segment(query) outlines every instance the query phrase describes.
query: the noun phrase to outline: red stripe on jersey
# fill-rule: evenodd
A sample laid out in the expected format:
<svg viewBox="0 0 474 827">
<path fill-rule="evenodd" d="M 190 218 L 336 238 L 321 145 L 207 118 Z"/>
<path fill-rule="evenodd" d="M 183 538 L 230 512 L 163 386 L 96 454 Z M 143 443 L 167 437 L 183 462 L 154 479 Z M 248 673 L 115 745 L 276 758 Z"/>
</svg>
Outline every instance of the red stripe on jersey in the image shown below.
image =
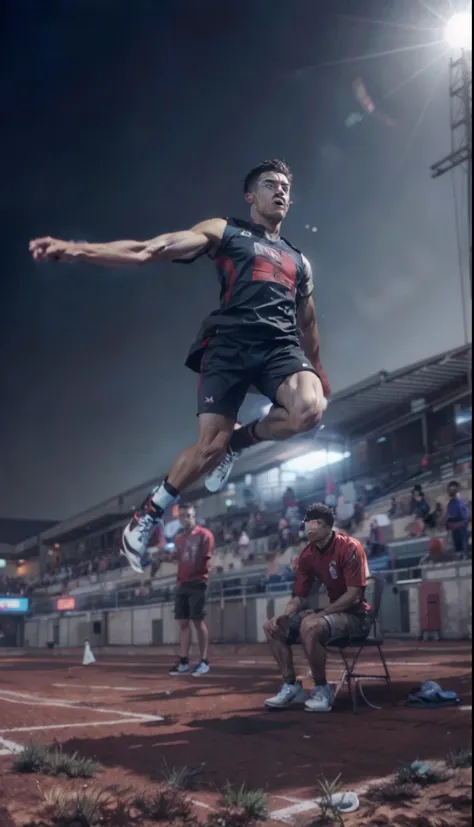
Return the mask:
<svg viewBox="0 0 474 827">
<path fill-rule="evenodd" d="M 233 286 L 237 277 L 237 273 L 233 262 L 231 258 L 227 256 L 219 256 L 216 260 L 217 266 L 223 270 L 225 274 L 227 283 L 223 303 L 226 304 L 230 301 Z"/>
</svg>

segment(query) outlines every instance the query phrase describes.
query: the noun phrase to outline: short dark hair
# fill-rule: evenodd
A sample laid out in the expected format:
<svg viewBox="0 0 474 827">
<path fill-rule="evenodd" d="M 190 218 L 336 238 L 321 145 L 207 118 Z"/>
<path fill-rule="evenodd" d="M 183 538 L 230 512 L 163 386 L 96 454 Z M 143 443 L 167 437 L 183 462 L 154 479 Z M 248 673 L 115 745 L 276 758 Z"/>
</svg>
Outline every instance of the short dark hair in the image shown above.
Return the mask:
<svg viewBox="0 0 474 827">
<path fill-rule="evenodd" d="M 252 191 L 259 177 L 266 172 L 273 172 L 280 173 L 286 176 L 290 184 L 292 183 L 292 174 L 287 164 L 282 159 L 273 159 L 271 160 L 265 160 L 249 171 L 244 180 L 244 193 L 246 194 Z"/>
<path fill-rule="evenodd" d="M 196 512 L 196 507 L 193 503 L 189 502 L 180 502 L 177 507 L 181 510 L 187 510 L 192 509 Z"/>
<path fill-rule="evenodd" d="M 460 485 L 458 481 L 456 480 L 451 480 L 448 484 L 447 489 L 451 488 L 456 487 L 454 488 L 460 489 Z"/>
<path fill-rule="evenodd" d="M 321 519 L 328 527 L 333 528 L 335 519 L 332 509 L 323 503 L 314 503 L 308 507 L 304 518 L 304 522 Z"/>
</svg>

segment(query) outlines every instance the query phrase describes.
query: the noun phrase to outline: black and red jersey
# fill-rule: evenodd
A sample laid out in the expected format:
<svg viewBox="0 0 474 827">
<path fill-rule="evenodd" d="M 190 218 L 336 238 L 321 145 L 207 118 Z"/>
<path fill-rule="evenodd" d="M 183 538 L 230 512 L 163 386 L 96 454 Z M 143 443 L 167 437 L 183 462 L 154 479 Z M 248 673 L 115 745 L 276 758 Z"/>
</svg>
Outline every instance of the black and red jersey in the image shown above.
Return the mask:
<svg viewBox="0 0 474 827">
<path fill-rule="evenodd" d="M 197 340 L 190 350 L 186 365 L 199 373 L 204 342 L 218 332 L 236 334 L 246 340 L 271 339 L 298 342 L 296 310 L 299 299 L 311 295 L 313 288 L 311 273 L 305 265 L 302 254 L 283 238 L 269 239 L 263 226 L 239 219 L 232 218 L 227 220 L 227 225 L 219 248 L 210 255 L 217 268 L 220 285 L 220 307 L 204 320 Z"/>
</svg>

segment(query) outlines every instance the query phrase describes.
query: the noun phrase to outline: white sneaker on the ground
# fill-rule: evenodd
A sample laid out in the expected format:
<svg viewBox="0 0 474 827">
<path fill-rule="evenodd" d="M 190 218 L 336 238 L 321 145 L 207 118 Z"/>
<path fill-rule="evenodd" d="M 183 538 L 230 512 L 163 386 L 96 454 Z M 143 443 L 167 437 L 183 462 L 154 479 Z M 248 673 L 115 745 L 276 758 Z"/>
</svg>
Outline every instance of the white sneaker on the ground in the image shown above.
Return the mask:
<svg viewBox="0 0 474 827">
<path fill-rule="evenodd" d="M 313 687 L 310 697 L 305 704 L 305 710 L 309 712 L 328 712 L 332 711 L 335 695 L 333 688 L 328 684 L 325 685 Z"/>
<path fill-rule="evenodd" d="M 284 683 L 278 693 L 273 697 L 267 699 L 264 703 L 267 708 L 282 709 L 290 707 L 296 704 L 304 704 L 307 699 L 307 695 L 301 684 L 297 682 L 298 683 L 292 684 Z"/>
<path fill-rule="evenodd" d="M 210 668 L 209 664 L 204 661 L 201 661 L 201 662 L 197 664 L 192 673 L 193 677 L 198 677 L 209 673 L 210 669 Z"/>
<path fill-rule="evenodd" d="M 169 670 L 169 676 L 175 676 L 185 674 L 189 672 L 190 668 L 189 663 L 182 663 L 180 660 L 176 665 Z"/>
<path fill-rule="evenodd" d="M 143 573 L 142 557 L 147 551 L 149 542 L 153 534 L 161 520 L 153 511 L 152 492 L 145 502 L 136 512 L 122 533 L 122 546 L 121 550 L 123 554 L 127 559 L 132 569 L 138 573 Z"/>
<path fill-rule="evenodd" d="M 211 493 L 216 493 L 222 489 L 229 478 L 235 461 L 240 454 L 229 448 L 225 456 L 220 465 L 205 478 L 205 488 Z"/>
</svg>

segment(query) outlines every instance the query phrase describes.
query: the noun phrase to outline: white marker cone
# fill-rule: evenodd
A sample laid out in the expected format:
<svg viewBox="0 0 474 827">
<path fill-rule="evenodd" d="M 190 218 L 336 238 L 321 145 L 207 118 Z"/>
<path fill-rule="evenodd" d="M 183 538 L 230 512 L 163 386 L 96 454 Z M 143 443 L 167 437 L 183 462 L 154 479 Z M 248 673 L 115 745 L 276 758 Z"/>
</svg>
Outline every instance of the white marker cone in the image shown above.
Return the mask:
<svg viewBox="0 0 474 827">
<path fill-rule="evenodd" d="M 86 641 L 84 647 L 84 652 L 82 665 L 85 666 L 90 665 L 96 662 L 96 660 L 92 652 L 91 647 L 89 641 Z"/>
</svg>

